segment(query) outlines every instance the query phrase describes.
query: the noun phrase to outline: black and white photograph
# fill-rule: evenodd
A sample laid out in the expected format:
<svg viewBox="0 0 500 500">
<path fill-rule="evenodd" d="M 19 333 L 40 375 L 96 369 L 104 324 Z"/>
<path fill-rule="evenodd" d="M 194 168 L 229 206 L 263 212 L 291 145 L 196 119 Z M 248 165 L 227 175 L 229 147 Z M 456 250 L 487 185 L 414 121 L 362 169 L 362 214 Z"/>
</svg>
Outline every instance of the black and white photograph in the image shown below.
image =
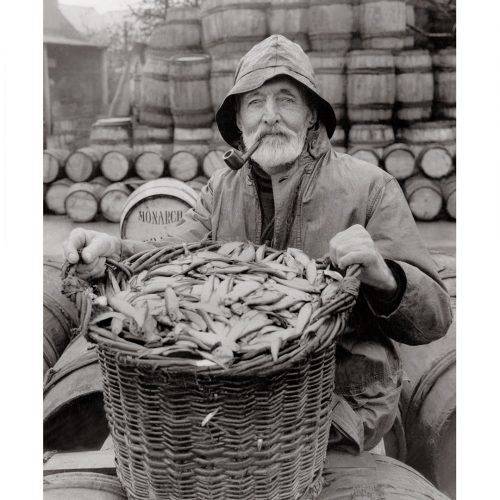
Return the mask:
<svg viewBox="0 0 500 500">
<path fill-rule="evenodd" d="M 41 408 L 30 416 L 41 431 L 39 450 L 25 448 L 38 462 L 38 494 L 45 500 L 454 500 L 472 498 L 460 494 L 457 441 L 462 433 L 495 434 L 497 412 L 478 396 L 465 402 L 457 394 L 457 381 L 468 362 L 456 364 L 459 336 L 478 336 L 457 328 L 457 287 L 458 255 L 456 179 L 474 166 L 456 153 L 462 114 L 457 112 L 457 23 L 462 5 L 453 0 L 42 0 L 39 35 L 28 42 L 38 55 L 38 114 L 33 114 L 37 137 L 25 141 L 34 159 L 28 170 L 33 173 L 41 238 L 33 269 L 41 276 L 40 293 L 33 293 L 41 318 L 30 334 L 37 341 L 29 376 Z M 478 245 L 473 271 L 486 277 L 499 255 L 488 245 Z M 457 403 L 476 412 L 475 430 L 457 431 Z M 479 317 L 481 310 L 459 301 L 459 308 Z M 477 282 L 476 294 L 487 294 Z"/>
</svg>

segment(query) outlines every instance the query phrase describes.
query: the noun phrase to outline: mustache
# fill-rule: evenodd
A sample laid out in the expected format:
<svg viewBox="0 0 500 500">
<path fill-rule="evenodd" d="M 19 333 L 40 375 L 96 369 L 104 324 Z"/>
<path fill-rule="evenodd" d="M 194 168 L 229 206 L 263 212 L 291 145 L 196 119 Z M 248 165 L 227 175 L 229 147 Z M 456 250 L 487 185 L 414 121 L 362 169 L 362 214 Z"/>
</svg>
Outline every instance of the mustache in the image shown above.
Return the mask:
<svg viewBox="0 0 500 500">
<path fill-rule="evenodd" d="M 262 132 L 257 132 L 256 139 L 256 141 L 260 141 L 264 137 L 273 135 L 276 136 L 280 136 L 286 138 L 291 138 L 294 136 L 288 131 L 280 127 L 273 127 L 273 128 L 261 131 Z"/>
</svg>

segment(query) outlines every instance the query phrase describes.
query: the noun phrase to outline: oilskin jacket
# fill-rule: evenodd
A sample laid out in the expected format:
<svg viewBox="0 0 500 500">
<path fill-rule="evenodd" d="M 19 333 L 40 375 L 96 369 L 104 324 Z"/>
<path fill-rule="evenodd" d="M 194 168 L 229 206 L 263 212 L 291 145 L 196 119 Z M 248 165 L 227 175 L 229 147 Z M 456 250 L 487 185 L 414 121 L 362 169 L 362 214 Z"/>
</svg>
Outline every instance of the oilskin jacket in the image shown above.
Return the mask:
<svg viewBox="0 0 500 500">
<path fill-rule="evenodd" d="M 292 247 L 299 248 L 312 258 L 320 258 L 328 254 L 330 238 L 357 223 L 366 228 L 384 258 L 395 263 L 402 272 L 405 288 L 399 305 L 388 314 L 377 312 L 361 285 L 360 295 L 348 326 L 337 345 L 336 405 L 331 440 L 339 446 L 352 447 L 357 450 L 372 449 L 392 426 L 397 410 L 402 381 L 402 372 L 399 359 L 389 339 L 413 345 L 428 343 L 445 335 L 452 318 L 449 296 L 422 241 L 407 203 L 397 181 L 382 169 L 332 149 L 324 127 L 320 124 L 318 128 L 309 132 L 303 152 L 287 172 L 271 176 L 275 207 L 274 243 L 277 248 Z M 262 219 L 255 179 L 247 165 L 238 171 L 219 169 L 201 191 L 196 207 L 185 213 L 184 219 L 165 239 L 165 243 L 192 242 L 207 238 L 220 241 L 249 241 L 260 244 Z M 295 200 L 295 209 L 291 211 L 291 200 Z"/>
</svg>

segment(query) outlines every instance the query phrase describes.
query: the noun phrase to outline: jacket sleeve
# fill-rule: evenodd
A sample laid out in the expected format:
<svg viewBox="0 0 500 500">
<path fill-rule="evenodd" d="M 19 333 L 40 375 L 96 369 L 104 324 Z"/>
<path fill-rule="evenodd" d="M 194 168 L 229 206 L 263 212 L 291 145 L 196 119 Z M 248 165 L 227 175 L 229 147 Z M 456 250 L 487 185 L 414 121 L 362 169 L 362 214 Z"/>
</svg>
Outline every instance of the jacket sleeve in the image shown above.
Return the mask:
<svg viewBox="0 0 500 500">
<path fill-rule="evenodd" d="M 210 238 L 212 233 L 213 184 L 212 186 L 212 178 L 201 190 L 195 208 L 185 211 L 182 221 L 176 226 L 163 235 L 160 241 L 144 243 L 131 240 L 122 240 L 122 258 L 128 257 L 139 251 L 144 249 L 178 244 L 195 242 Z"/>
<path fill-rule="evenodd" d="M 369 294 L 363 293 L 364 297 L 380 328 L 387 336 L 399 342 L 412 345 L 426 344 L 445 335 L 452 321 L 452 312 L 449 295 L 437 272 L 436 267 L 421 238 L 406 200 L 398 183 L 393 177 L 389 177 L 384 184 L 375 189 L 366 227 L 378 250 L 385 259 L 391 260 L 400 266 L 406 278 L 405 290 L 397 307 L 389 313 L 382 313 L 370 302 Z"/>
</svg>

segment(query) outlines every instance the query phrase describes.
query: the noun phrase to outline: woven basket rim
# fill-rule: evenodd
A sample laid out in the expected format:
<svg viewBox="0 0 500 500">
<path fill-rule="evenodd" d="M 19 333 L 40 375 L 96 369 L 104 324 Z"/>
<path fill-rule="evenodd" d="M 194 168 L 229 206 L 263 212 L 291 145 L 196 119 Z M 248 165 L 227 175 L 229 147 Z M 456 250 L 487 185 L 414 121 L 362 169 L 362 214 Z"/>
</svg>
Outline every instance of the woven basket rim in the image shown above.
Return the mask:
<svg viewBox="0 0 500 500">
<path fill-rule="evenodd" d="M 258 351 L 244 356 L 228 367 L 220 366 L 203 366 L 203 362 L 180 356 L 160 356 L 153 351 L 154 347 L 147 347 L 121 338 L 107 329 L 89 324 L 90 316 L 89 312 L 92 308 L 90 288 L 81 295 L 86 295 L 87 323 L 81 327 L 90 342 L 115 351 L 117 361 L 126 365 L 146 368 L 172 374 L 179 373 L 213 376 L 268 376 L 286 369 L 306 359 L 316 350 L 332 347 L 335 338 L 344 328 L 347 322 L 347 316 L 354 305 L 359 285 L 357 277 L 359 266 L 349 266 L 331 303 L 322 306 L 315 331 L 311 331 L 299 338 L 295 338 L 283 347 L 277 360 L 273 360 L 269 352 L 262 353 Z M 143 271 L 171 261 L 184 253 L 199 250 L 209 251 L 220 247 L 224 243 L 204 240 L 196 243 L 168 246 L 140 252 L 129 258 L 118 262 L 108 258 L 106 263 L 109 271 L 127 280 Z M 267 248 L 268 254 L 284 251 Z M 321 266 L 325 265 L 326 259 L 316 260 Z M 68 274 L 69 266 L 63 269 L 63 274 Z"/>
</svg>

